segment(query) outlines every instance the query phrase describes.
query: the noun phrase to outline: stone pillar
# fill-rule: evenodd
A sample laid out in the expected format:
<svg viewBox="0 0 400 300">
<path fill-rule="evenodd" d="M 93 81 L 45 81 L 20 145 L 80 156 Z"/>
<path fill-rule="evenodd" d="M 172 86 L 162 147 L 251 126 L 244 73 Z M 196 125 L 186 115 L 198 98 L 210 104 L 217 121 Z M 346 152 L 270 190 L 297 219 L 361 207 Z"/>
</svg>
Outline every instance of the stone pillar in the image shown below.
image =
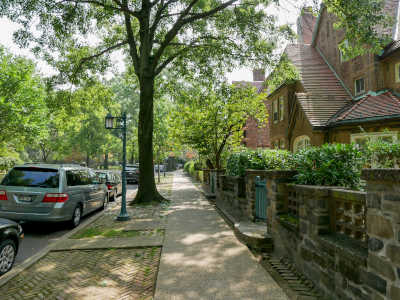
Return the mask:
<svg viewBox="0 0 400 300">
<path fill-rule="evenodd" d="M 287 195 L 286 184 L 293 181 L 293 178 L 296 173 L 295 171 L 283 171 L 272 170 L 274 171 L 267 170 L 263 171 L 255 170 L 246 170 L 246 194 L 247 200 L 249 204 L 249 208 L 254 216 L 255 199 L 255 180 L 258 175 L 262 180 L 266 180 L 267 198 L 269 202 L 269 205 L 267 209 L 267 224 L 271 227 L 273 221 L 277 214 L 283 210 L 283 204 Z"/>
<path fill-rule="evenodd" d="M 373 289 L 380 297 L 379 299 L 400 299 L 400 169 L 370 169 L 362 171 L 362 178 L 367 181 L 367 217 L 366 221 L 367 225 L 368 243 L 368 269 L 363 275 L 363 280 L 365 285 Z"/>
<path fill-rule="evenodd" d="M 326 187 L 299 185 L 295 185 L 294 188 L 299 207 L 299 230 L 302 235 L 318 235 L 330 232 L 329 204 L 330 187 Z"/>
</svg>

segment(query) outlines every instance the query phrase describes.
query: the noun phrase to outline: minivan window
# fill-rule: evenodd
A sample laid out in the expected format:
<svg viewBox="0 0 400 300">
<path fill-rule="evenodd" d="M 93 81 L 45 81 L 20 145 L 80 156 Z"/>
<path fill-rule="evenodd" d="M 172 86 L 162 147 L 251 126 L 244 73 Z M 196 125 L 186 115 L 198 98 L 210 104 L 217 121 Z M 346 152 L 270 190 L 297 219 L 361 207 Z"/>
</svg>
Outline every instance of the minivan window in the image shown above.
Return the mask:
<svg viewBox="0 0 400 300">
<path fill-rule="evenodd" d="M 82 184 L 81 181 L 79 174 L 79 172 L 70 170 L 72 171 L 66 171 L 67 183 L 67 185 L 70 186 L 78 186 Z"/>
<path fill-rule="evenodd" d="M 58 188 L 59 184 L 59 175 L 58 170 L 52 169 L 41 168 L 33 167 L 15 167 L 6 175 L 1 184 L 7 186 L 24 186 L 35 187 L 54 188 Z"/>
</svg>

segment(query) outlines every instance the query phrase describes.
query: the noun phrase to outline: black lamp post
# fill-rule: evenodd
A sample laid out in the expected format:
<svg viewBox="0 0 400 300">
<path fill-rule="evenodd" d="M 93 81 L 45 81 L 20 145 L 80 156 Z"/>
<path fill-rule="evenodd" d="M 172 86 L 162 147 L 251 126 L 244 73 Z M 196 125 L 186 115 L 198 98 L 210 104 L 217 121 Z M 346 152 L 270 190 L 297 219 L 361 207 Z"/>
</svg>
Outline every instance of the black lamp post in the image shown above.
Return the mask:
<svg viewBox="0 0 400 300">
<path fill-rule="evenodd" d="M 127 211 L 126 204 L 126 113 L 124 112 L 121 117 L 113 117 L 109 112 L 105 118 L 105 129 L 122 129 L 123 143 L 123 156 L 122 177 L 122 200 L 120 213 L 116 220 L 121 221 L 126 221 L 130 219 L 130 217 Z"/>
</svg>

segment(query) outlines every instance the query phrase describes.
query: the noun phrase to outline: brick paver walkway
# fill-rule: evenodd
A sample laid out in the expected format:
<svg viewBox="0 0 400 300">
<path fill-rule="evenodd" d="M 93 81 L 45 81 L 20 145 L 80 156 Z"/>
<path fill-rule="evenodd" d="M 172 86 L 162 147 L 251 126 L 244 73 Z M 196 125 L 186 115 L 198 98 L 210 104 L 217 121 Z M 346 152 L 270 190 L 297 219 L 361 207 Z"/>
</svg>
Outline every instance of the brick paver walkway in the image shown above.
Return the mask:
<svg viewBox="0 0 400 300">
<path fill-rule="evenodd" d="M 37 262 L 0 287 L 0 300 L 36 300 L 40 299 L 51 300 L 123 300 L 138 299 L 149 300 L 153 298 L 156 276 L 158 269 L 168 209 L 168 205 L 141 205 L 129 206 L 128 210 L 132 218 L 129 222 L 116 222 L 115 217 L 119 214 L 120 204 L 116 203 L 111 205 L 104 215 L 88 226 L 82 229 L 69 239 L 64 240 L 56 244 L 52 251 Z M 169 197 L 172 184 L 172 177 L 166 177 L 158 188 L 164 196 Z M 112 237 L 106 235 L 111 233 Z"/>
<path fill-rule="evenodd" d="M 237 240 L 232 231 L 199 191 L 195 187 L 186 176 L 180 173 L 175 175 L 172 196 L 172 203 L 169 210 L 167 227 L 158 276 L 155 296 L 155 300 L 186 300 L 190 299 L 203 300 L 215 299 L 222 300 L 275 300 L 288 299 L 284 292 L 273 279 L 258 263 L 247 248 Z"/>
<path fill-rule="evenodd" d="M 13 300 L 20 299 L 28 300 L 33 299 L 57 300 L 78 299 L 92 300 L 109 299 L 152 299 L 153 287 L 156 272 L 159 261 L 160 248 L 146 248 L 123 250 L 119 249 L 109 250 L 67 251 L 52 252 L 31 267 L 25 270 L 9 283 L 0 288 L 0 298 Z"/>
</svg>

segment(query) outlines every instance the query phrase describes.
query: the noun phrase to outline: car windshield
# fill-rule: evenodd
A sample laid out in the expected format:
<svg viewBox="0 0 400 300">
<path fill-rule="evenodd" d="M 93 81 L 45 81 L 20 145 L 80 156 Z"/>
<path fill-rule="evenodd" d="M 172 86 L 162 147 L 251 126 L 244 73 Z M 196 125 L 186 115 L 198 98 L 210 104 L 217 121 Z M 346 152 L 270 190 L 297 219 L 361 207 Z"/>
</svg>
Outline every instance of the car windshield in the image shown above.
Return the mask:
<svg viewBox="0 0 400 300">
<path fill-rule="evenodd" d="M 6 175 L 1 184 L 7 186 L 24 186 L 33 187 L 56 188 L 59 186 L 59 175 L 58 170 L 52 169 L 41 168 L 31 167 L 17 167 L 13 169 Z"/>
<path fill-rule="evenodd" d="M 106 173 L 102 173 L 98 172 L 97 174 L 99 178 L 103 179 L 107 179 L 107 174 Z"/>
</svg>

